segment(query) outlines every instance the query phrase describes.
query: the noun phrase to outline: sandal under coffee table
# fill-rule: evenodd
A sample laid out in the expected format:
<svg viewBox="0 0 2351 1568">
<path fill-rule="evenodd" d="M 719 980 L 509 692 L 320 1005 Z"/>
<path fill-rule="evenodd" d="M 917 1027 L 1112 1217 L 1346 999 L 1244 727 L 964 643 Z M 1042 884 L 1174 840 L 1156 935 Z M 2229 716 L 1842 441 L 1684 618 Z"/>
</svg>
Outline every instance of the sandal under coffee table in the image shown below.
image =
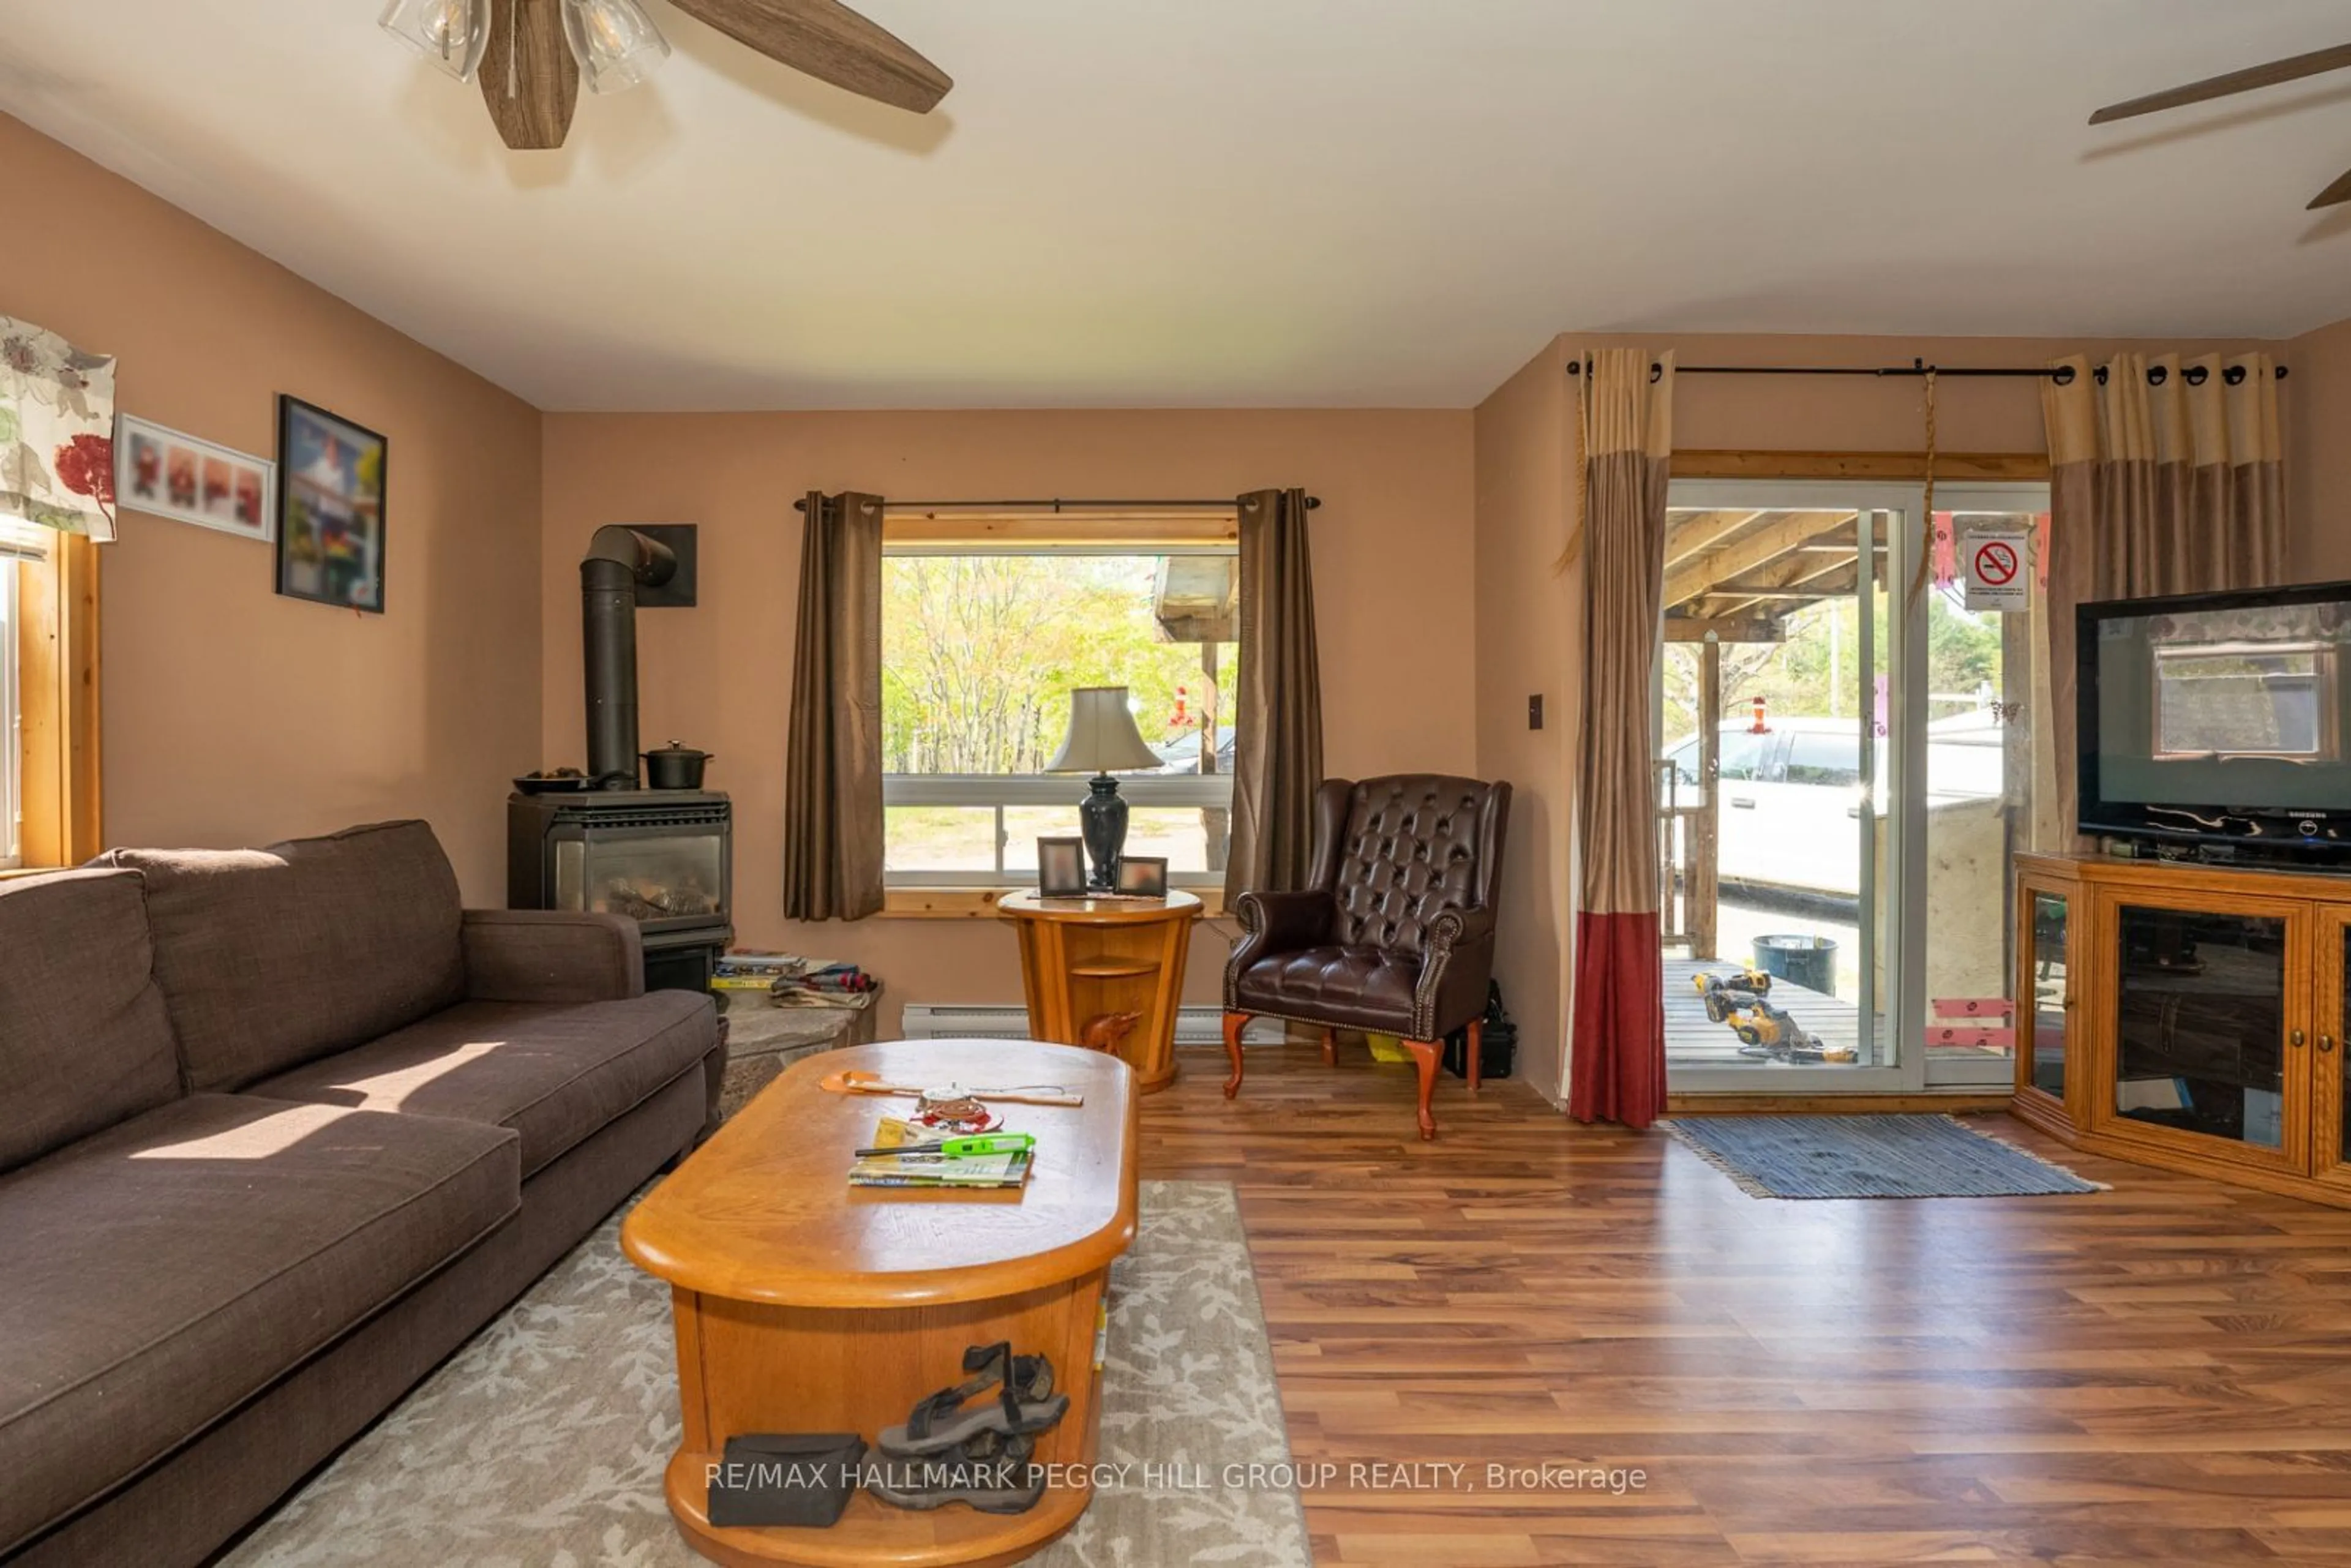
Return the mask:
<svg viewBox="0 0 2351 1568">
<path fill-rule="evenodd" d="M 1130 1246 L 1135 1231 L 1134 1089 L 1130 1071 L 1113 1055 L 1029 1041 L 896 1041 L 819 1056 L 793 1065 L 653 1191 L 626 1219 L 621 1241 L 631 1260 L 673 1285 L 684 1440 L 667 1469 L 666 1497 L 686 1542 L 720 1563 L 920 1568 L 1016 1563 L 1068 1530 L 1091 1500 L 1086 1486 L 1052 1486 L 1029 1512 L 993 1516 L 956 1505 L 922 1513 L 893 1509 L 861 1491 L 831 1529 L 719 1530 L 707 1522 L 707 1476 L 729 1436 L 758 1432 L 882 1432 L 927 1396 L 958 1380 L 966 1349 L 1008 1340 L 1016 1352 L 1048 1355 L 1071 1406 L 1037 1442 L 1036 1463 L 1081 1467 L 1095 1459 L 1099 1418 L 1095 1342 L 1110 1262 Z M 912 1101 L 825 1093 L 820 1080 L 842 1070 L 875 1071 L 889 1082 L 973 1087 L 1058 1084 L 1084 1095 L 1083 1107 L 1003 1106 L 1008 1129 L 1036 1134 L 1035 1165 L 1024 1190 L 959 1192 L 849 1187 L 846 1173 L 883 1114 L 911 1113 Z"/>
</svg>

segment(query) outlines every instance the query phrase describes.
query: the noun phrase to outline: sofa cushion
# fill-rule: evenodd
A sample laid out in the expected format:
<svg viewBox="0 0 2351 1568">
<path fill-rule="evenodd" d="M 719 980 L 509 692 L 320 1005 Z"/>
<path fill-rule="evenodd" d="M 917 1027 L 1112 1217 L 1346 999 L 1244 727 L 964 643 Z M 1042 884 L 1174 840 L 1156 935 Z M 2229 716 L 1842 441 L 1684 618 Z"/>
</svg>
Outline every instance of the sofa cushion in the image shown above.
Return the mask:
<svg viewBox="0 0 2351 1568">
<path fill-rule="evenodd" d="M 0 883 L 0 1171 L 179 1097 L 180 1074 L 172 1030 L 152 972 L 152 951 L 140 879 L 133 872 L 99 869 Z"/>
<path fill-rule="evenodd" d="M 26 1534 L 80 1505 L 201 1430 L 392 1300 L 516 1212 L 521 1197 L 515 1135 L 481 1125 L 232 1096 L 196 1095 L 157 1108 L 0 1179 L 0 1233 L 10 1239 L 0 1294 L 0 1554 Z"/>
<path fill-rule="evenodd" d="M 1252 966 L 1238 977 L 1235 989 L 1240 1009 L 1271 1017 L 1301 1017 L 1316 1022 L 1402 1035 L 1412 1030 L 1414 998 L 1422 966 L 1418 956 L 1374 946 L 1347 945 L 1316 946 L 1270 956 Z"/>
<path fill-rule="evenodd" d="M 427 824 L 404 821 L 246 851 L 114 851 L 106 861 L 143 872 L 155 944 L 155 970 L 178 1037 L 187 1086 L 197 1092 L 239 1089 L 265 1076 L 376 1038 L 447 1007 L 465 992 L 461 900 L 455 873 Z"/>
<path fill-rule="evenodd" d="M 475 1002 L 462 1004 L 366 1046 L 262 1082 L 252 1092 L 268 1097 L 454 1118 L 515 1129 L 521 1136 L 521 1170 L 527 1178 L 695 1065 L 716 1047 L 716 1013 L 709 997 L 665 989 L 626 1000 L 575 1005 Z"/>
</svg>

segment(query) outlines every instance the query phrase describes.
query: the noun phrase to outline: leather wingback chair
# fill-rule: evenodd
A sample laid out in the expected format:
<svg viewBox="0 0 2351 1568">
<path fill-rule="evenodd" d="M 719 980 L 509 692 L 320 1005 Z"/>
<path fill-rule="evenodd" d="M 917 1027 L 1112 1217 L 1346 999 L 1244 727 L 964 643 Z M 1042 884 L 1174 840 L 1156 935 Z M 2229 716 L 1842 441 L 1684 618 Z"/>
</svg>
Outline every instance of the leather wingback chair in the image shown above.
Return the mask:
<svg viewBox="0 0 2351 1568">
<path fill-rule="evenodd" d="M 1241 1032 L 1251 1019 L 1264 1016 L 1321 1028 L 1325 1061 L 1332 1060 L 1339 1028 L 1399 1036 L 1416 1060 L 1420 1136 L 1436 1135 L 1431 1099 L 1444 1038 L 1466 1027 L 1468 1088 L 1479 1089 L 1480 1030 L 1493 964 L 1497 897 L 1511 786 L 1452 776 L 1405 775 L 1322 783 L 1315 800 L 1315 848 L 1308 888 L 1298 892 L 1244 892 L 1235 908 L 1244 934 L 1227 963 L 1224 1033 L 1231 1067 L 1225 1095 L 1236 1096 L 1242 1082 Z"/>
</svg>

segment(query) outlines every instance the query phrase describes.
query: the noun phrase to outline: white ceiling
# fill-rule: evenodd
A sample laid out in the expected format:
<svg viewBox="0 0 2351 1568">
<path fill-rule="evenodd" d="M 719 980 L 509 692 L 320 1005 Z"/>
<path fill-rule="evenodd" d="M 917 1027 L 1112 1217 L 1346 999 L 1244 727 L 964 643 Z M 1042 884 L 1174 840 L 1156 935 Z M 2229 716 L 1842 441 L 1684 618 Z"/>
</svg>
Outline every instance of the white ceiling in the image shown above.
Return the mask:
<svg viewBox="0 0 2351 1568">
<path fill-rule="evenodd" d="M 0 106 L 548 409 L 1097 405 L 1468 405 L 1562 329 L 1949 334 L 2283 336 L 2351 315 L 2351 209 L 2314 217 L 2303 204 L 2351 162 L 2351 73 L 2121 127 L 2086 128 L 2093 106 L 2275 57 L 2351 41 L 2351 0 L 867 0 L 865 9 L 956 77 L 956 92 L 926 120 L 866 104 L 772 64 L 652 0 L 678 52 L 650 88 L 583 104 L 565 153 L 505 153 L 474 90 L 440 78 L 373 26 L 378 0 L 0 0 Z"/>
</svg>

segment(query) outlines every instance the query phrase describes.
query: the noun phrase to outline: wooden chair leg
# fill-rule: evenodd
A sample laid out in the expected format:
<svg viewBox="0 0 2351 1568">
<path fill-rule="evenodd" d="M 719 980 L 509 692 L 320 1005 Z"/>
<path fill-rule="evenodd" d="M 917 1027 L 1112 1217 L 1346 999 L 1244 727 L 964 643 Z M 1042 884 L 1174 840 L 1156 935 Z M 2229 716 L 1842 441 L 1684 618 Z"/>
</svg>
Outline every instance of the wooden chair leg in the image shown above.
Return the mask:
<svg viewBox="0 0 2351 1568">
<path fill-rule="evenodd" d="M 1431 1100 L 1440 1061 L 1442 1047 L 1439 1043 L 1407 1040 L 1404 1042 L 1415 1059 L 1417 1073 L 1417 1119 L 1421 1139 L 1428 1141 L 1435 1139 L 1437 1125 L 1431 1107 Z"/>
<path fill-rule="evenodd" d="M 1230 1064 L 1230 1074 L 1223 1088 L 1224 1097 L 1230 1099 L 1236 1097 L 1243 1080 L 1242 1033 L 1253 1016 L 1244 1012 L 1227 1011 L 1223 1018 L 1223 1036 Z"/>
<path fill-rule="evenodd" d="M 1473 1095 L 1478 1093 L 1481 1084 L 1482 1022 L 1481 1019 L 1473 1020 L 1467 1025 L 1466 1053 L 1466 1068 L 1468 1092 Z"/>
<path fill-rule="evenodd" d="M 1335 1054 L 1336 1032 L 1335 1029 L 1325 1027 L 1321 1032 L 1321 1051 L 1323 1062 L 1326 1066 L 1335 1065 Z"/>
</svg>

